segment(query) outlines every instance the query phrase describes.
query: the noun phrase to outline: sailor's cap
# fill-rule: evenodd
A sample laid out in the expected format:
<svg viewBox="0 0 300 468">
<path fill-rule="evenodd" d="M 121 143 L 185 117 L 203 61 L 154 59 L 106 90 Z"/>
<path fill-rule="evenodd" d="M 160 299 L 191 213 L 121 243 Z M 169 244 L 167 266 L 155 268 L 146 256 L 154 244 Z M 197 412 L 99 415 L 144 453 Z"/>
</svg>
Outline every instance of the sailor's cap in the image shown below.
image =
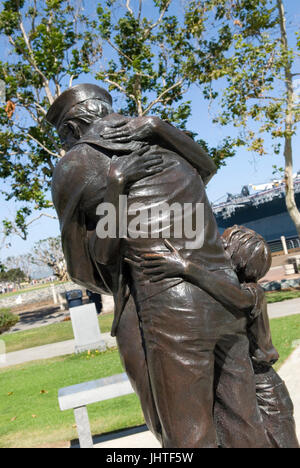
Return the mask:
<svg viewBox="0 0 300 468">
<path fill-rule="evenodd" d="M 103 88 L 99 86 L 92 84 L 78 84 L 73 87 L 68 89 L 61 94 L 53 103 L 50 107 L 46 116 L 47 121 L 58 129 L 63 120 L 64 116 L 76 105 L 86 101 L 90 99 L 97 99 L 102 101 L 112 106 L 112 98 L 110 94 Z"/>
</svg>

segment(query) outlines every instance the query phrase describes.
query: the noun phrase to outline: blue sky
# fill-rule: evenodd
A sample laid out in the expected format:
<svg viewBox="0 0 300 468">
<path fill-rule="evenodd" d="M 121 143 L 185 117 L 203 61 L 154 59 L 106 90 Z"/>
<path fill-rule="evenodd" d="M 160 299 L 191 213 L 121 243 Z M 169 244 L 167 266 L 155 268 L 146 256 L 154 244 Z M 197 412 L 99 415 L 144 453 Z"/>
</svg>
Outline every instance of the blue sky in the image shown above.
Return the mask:
<svg viewBox="0 0 300 468">
<path fill-rule="evenodd" d="M 225 196 L 227 192 L 234 193 L 239 193 L 243 185 L 263 183 L 272 179 L 273 165 L 283 166 L 283 156 L 268 155 L 259 157 L 241 148 L 235 157 L 227 161 L 227 165 L 223 167 L 209 184 L 207 191 L 209 199 L 213 202 Z M 230 127 L 222 128 L 212 124 L 213 111 L 209 111 L 208 102 L 203 99 L 199 90 L 193 86 L 186 97 L 193 101 L 193 112 L 188 124 L 189 129 L 196 132 L 211 145 L 217 145 L 225 136 L 234 135 L 236 131 Z M 58 221 L 42 218 L 31 226 L 28 241 L 24 241 L 16 236 L 11 239 L 11 247 L 0 250 L 0 258 L 4 258 L 9 255 L 18 255 L 29 251 L 36 241 L 59 234 Z M 285 0 L 287 11 L 288 29 L 291 33 L 300 22 L 300 2 L 293 0 Z M 14 202 L 5 202 L 0 193 L 0 203 L 1 209 L 0 218 L 12 218 L 18 207 Z M 300 132 L 294 138 L 293 146 L 294 152 L 294 164 L 295 172 L 300 169 Z M 85 76 L 73 83 L 90 82 L 101 83 L 92 78 Z M 0 190 L 5 185 L 0 181 Z M 297 72 L 300 72 L 300 60 L 297 65 L 299 65 Z"/>
</svg>

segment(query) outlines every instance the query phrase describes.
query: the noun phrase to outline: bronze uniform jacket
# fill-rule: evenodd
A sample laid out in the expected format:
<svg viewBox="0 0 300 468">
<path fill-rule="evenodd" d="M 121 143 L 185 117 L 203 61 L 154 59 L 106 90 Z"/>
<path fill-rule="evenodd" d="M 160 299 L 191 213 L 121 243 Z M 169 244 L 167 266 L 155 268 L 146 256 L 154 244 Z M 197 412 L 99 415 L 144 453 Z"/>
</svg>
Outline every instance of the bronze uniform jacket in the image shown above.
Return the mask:
<svg viewBox="0 0 300 468">
<path fill-rule="evenodd" d="M 126 304 L 129 294 L 123 270 L 124 266 L 121 253 L 118 260 L 114 266 L 99 265 L 94 258 L 91 241 L 97 225 L 96 208 L 103 200 L 105 193 L 111 157 L 114 155 L 121 156 L 125 154 L 129 154 L 143 146 L 144 142 L 133 142 L 125 144 L 118 144 L 102 139 L 100 135 L 105 130 L 106 122 L 111 119 L 117 121 L 124 118 L 116 113 L 95 122 L 91 129 L 58 163 L 53 174 L 52 189 L 53 202 L 59 217 L 63 249 L 67 264 L 68 271 L 73 281 L 95 292 L 113 295 L 115 302 L 115 318 L 111 334 L 115 336 L 121 314 Z M 212 241 L 218 240 L 217 229 L 213 215 L 209 213 L 212 224 Z M 199 159 L 198 173 L 207 175 L 207 171 L 202 161 Z M 223 251 L 219 240 L 219 263 L 223 264 Z M 206 202 L 208 210 L 210 208 Z"/>
</svg>

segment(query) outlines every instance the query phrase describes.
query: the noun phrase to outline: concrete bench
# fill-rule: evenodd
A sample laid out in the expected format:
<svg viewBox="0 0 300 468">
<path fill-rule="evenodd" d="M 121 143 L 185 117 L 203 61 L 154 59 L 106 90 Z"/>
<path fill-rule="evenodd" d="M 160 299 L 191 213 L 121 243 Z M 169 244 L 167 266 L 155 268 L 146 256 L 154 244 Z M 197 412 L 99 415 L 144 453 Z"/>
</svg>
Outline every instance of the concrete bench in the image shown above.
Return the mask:
<svg viewBox="0 0 300 468">
<path fill-rule="evenodd" d="M 58 393 L 58 400 L 61 411 L 73 409 L 77 428 L 80 446 L 82 448 L 93 448 L 93 443 L 88 416 L 86 405 L 95 403 L 135 393 L 126 374 L 124 373 L 109 377 L 83 383 L 60 389 Z"/>
</svg>

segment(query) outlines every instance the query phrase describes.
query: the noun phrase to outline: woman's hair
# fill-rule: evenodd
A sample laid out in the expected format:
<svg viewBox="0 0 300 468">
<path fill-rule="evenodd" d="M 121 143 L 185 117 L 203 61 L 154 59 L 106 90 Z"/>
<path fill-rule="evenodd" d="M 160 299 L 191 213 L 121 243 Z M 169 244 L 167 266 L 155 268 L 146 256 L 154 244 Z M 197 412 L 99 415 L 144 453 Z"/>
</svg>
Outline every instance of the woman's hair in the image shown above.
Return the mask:
<svg viewBox="0 0 300 468">
<path fill-rule="evenodd" d="M 224 232 L 222 236 L 225 247 L 231 258 L 232 264 L 241 282 L 255 282 L 264 277 L 271 267 L 272 259 L 270 248 L 262 236 L 250 229 L 243 226 L 239 226 L 235 225 Z"/>
<path fill-rule="evenodd" d="M 64 117 L 64 121 L 68 121 L 76 119 L 76 120 L 80 120 L 86 123 L 90 123 L 97 118 L 101 118 L 111 113 L 112 113 L 112 107 L 107 103 L 99 99 L 94 99 L 94 98 L 85 101 L 74 106 Z"/>
</svg>

